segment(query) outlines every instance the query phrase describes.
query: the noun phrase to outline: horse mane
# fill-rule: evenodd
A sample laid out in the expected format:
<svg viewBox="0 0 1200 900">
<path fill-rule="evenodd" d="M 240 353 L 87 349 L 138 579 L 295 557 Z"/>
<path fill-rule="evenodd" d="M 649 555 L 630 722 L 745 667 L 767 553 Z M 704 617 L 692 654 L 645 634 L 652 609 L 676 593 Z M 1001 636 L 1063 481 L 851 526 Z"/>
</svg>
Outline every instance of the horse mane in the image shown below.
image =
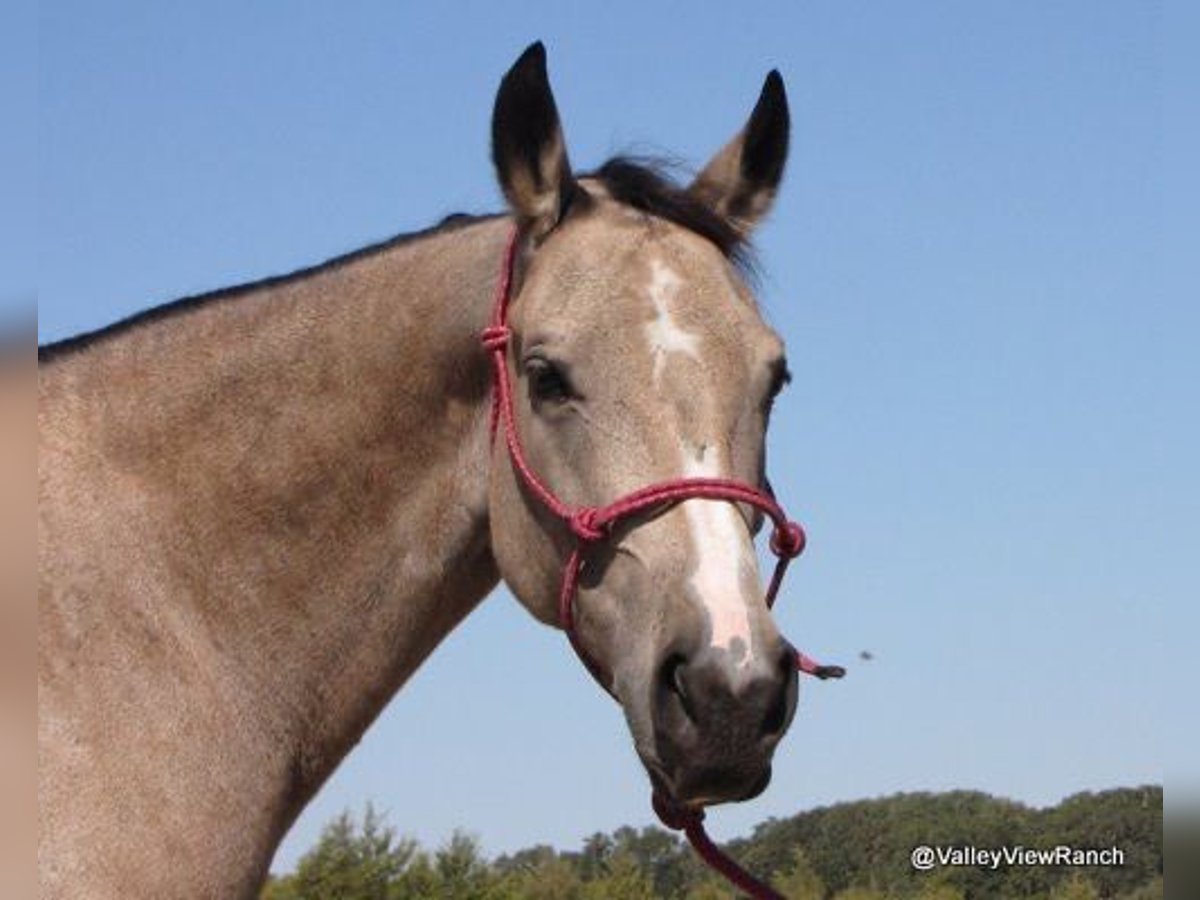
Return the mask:
<svg viewBox="0 0 1200 900">
<path fill-rule="evenodd" d="M 614 200 L 652 216 L 674 223 L 710 241 L 745 275 L 753 275 L 755 268 L 753 246 L 729 219 L 719 214 L 685 188 L 680 186 L 670 174 L 680 166 L 660 158 L 618 155 L 609 159 L 597 169 L 582 176 L 598 181 Z"/>
</svg>

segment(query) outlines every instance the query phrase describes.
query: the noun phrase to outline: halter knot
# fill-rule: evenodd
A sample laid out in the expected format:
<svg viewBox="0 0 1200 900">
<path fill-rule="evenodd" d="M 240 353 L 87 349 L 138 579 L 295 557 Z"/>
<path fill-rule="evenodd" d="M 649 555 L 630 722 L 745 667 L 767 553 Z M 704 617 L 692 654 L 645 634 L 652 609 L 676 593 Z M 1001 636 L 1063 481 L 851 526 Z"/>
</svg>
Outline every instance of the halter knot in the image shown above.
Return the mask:
<svg viewBox="0 0 1200 900">
<path fill-rule="evenodd" d="M 590 543 L 602 540 L 606 535 L 606 531 L 598 524 L 599 509 L 592 507 L 583 507 L 572 512 L 568 520 L 568 524 L 571 531 L 579 540 Z"/>
<path fill-rule="evenodd" d="M 661 823 L 670 830 L 682 831 L 687 829 L 689 825 L 696 824 L 703 821 L 705 815 L 703 809 L 695 810 L 677 804 L 663 796 L 659 791 L 655 790 L 652 794 L 652 806 Z"/>
<path fill-rule="evenodd" d="M 806 542 L 806 535 L 800 524 L 791 520 L 777 527 L 772 533 L 769 544 L 771 550 L 777 557 L 790 559 L 799 556 L 805 548 Z"/>
<path fill-rule="evenodd" d="M 509 328 L 505 325 L 494 325 L 486 328 L 482 331 L 480 336 L 483 347 L 489 352 L 493 352 L 505 349 L 511 333 Z"/>
</svg>

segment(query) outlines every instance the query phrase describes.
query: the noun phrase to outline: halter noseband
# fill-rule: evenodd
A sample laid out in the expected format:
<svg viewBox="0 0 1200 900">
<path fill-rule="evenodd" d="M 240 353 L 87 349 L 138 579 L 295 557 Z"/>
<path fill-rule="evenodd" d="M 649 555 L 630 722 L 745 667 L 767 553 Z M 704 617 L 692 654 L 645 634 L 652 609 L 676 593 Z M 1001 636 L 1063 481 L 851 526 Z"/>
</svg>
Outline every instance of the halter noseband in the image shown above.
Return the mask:
<svg viewBox="0 0 1200 900">
<path fill-rule="evenodd" d="M 524 486 L 544 508 L 566 525 L 577 541 L 564 567 L 559 597 L 559 621 L 577 655 L 602 687 L 612 694 L 603 670 L 583 645 L 575 628 L 574 605 L 585 550 L 608 539 L 616 523 L 644 512 L 696 498 L 742 503 L 755 507 L 771 519 L 773 527 L 769 545 L 777 560 L 766 594 L 767 607 L 772 606 L 789 563 L 803 551 L 807 539 L 801 525 L 788 519 L 774 497 L 759 488 L 731 479 L 695 477 L 674 479 L 643 487 L 602 506 L 570 506 L 558 498 L 529 465 L 516 426 L 512 389 L 505 360 L 511 332 L 506 322 L 520 232 L 515 226 L 508 237 L 501 273 L 496 285 L 491 322 L 481 335 L 481 341 L 493 364 L 493 399 L 491 411 L 492 439 L 502 424 L 508 455 Z M 785 900 L 778 893 L 743 870 L 711 842 L 703 828 L 704 810 L 680 806 L 656 791 L 652 799 L 656 814 L 667 828 L 684 831 L 691 844 L 707 863 L 740 888 L 757 898 Z M 797 670 L 821 679 L 843 677 L 844 668 L 819 664 L 793 647 Z"/>
</svg>

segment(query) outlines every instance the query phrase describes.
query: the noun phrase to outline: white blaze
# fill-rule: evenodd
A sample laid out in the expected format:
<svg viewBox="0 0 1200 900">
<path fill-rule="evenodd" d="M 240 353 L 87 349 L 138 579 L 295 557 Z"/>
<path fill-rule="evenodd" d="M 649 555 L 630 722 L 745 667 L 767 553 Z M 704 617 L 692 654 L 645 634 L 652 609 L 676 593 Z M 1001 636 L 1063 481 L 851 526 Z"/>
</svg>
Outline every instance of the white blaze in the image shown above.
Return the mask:
<svg viewBox="0 0 1200 900">
<path fill-rule="evenodd" d="M 711 626 L 711 645 L 731 652 L 735 638 L 742 640 L 744 655 L 738 664 L 740 668 L 750 663 L 752 652 L 749 612 L 741 588 L 741 573 L 746 563 L 746 527 L 734 505 L 726 501 L 695 498 L 682 503 L 694 549 L 696 564 L 691 580 L 692 588 L 709 615 Z M 696 452 L 684 446 L 684 474 L 689 477 L 716 477 L 722 474 L 715 453 Z"/>
<path fill-rule="evenodd" d="M 682 352 L 693 358 L 699 358 L 699 340 L 697 336 L 679 327 L 672 318 L 668 303 L 676 294 L 682 282 L 676 272 L 658 259 L 651 262 L 651 279 L 647 290 L 655 308 L 657 318 L 644 326 L 654 362 L 653 377 L 657 386 L 668 355 L 673 352 Z"/>
<path fill-rule="evenodd" d="M 734 506 L 725 501 L 696 498 L 682 503 L 696 564 L 690 580 L 690 586 L 710 617 L 712 646 L 732 652 L 735 640 L 741 640 L 744 654 L 738 664 L 743 667 L 750 662 L 752 648 L 749 612 L 741 587 L 741 574 L 746 563 L 747 543 L 745 525 Z M 680 327 L 672 317 L 670 305 L 682 284 L 681 276 L 660 260 L 651 260 L 651 276 L 647 291 L 656 312 L 655 318 L 644 326 L 653 360 L 653 376 L 656 387 L 671 353 L 683 353 L 694 359 L 700 357 L 700 341 L 697 335 Z M 713 477 L 722 475 L 719 458 L 711 448 L 689 446 L 685 441 L 681 449 L 683 475 L 690 477 Z"/>
</svg>

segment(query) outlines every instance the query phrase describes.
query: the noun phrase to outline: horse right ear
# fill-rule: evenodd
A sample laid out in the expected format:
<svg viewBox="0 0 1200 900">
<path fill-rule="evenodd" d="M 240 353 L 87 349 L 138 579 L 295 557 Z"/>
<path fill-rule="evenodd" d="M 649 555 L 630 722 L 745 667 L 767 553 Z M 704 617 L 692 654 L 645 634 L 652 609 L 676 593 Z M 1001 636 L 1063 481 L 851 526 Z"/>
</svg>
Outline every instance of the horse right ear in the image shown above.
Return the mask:
<svg viewBox="0 0 1200 900">
<path fill-rule="evenodd" d="M 772 70 L 766 78 L 758 101 L 744 129 L 712 159 L 688 189 L 694 197 L 728 220 L 743 236 L 747 236 L 768 211 L 773 201 L 782 177 L 788 150 L 790 119 L 784 81 L 777 70 Z"/>
<path fill-rule="evenodd" d="M 558 223 L 571 196 L 573 181 L 557 110 L 547 76 L 545 49 L 540 41 L 529 46 L 503 78 L 496 97 L 492 121 L 492 156 L 501 188 L 520 225 L 536 239 L 542 237 Z"/>
</svg>

